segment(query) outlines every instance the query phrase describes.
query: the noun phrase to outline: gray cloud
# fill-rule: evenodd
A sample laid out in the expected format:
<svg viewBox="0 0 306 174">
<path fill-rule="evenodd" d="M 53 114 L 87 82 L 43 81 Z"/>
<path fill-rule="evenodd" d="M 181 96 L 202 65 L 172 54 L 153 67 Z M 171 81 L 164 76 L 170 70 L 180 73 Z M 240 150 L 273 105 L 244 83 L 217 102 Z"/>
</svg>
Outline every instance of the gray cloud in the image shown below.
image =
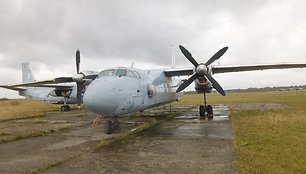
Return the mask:
<svg viewBox="0 0 306 174">
<path fill-rule="evenodd" d="M 38 78 L 43 79 L 62 74 L 68 75 L 75 72 L 74 54 L 76 49 L 81 49 L 82 55 L 82 65 L 86 70 L 91 68 L 99 70 L 107 66 L 126 65 L 134 61 L 136 65 L 148 65 L 166 67 L 171 65 L 171 44 L 175 44 L 176 63 L 184 67 L 192 65 L 182 56 L 177 47 L 180 43 L 186 46 L 199 61 L 205 61 L 223 46 L 230 46 L 228 52 L 220 59 L 221 65 L 225 65 L 284 62 L 305 62 L 306 52 L 305 46 L 306 34 L 306 22 L 303 18 L 306 14 L 305 2 L 301 0 L 286 1 L 282 0 L 258 1 L 245 1 L 241 0 L 225 1 L 218 0 L 202 1 L 198 0 L 184 1 L 164 1 L 160 0 L 150 1 L 140 1 L 132 0 L 118 1 L 94 0 L 90 1 L 80 0 L 65 0 L 61 1 L 45 0 L 1 0 L 0 5 L 0 45 L 1 83 L 17 83 L 19 78 L 20 64 L 25 61 L 31 62 L 34 71 L 38 72 Z M 243 88 L 254 84 L 250 82 L 243 82 Z M 222 83 L 226 86 L 233 87 L 226 79 Z M 8 79 L 4 74 L 10 72 L 13 77 Z M 279 73 L 285 75 L 287 71 Z M 232 76 L 238 76 L 235 72 Z"/>
</svg>

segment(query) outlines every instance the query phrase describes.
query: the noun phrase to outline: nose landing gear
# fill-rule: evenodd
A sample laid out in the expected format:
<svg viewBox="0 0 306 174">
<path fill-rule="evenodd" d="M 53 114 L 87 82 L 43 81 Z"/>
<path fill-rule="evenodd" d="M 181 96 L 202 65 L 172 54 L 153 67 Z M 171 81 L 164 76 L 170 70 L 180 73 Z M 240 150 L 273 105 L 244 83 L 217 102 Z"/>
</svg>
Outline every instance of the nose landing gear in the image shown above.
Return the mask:
<svg viewBox="0 0 306 174">
<path fill-rule="evenodd" d="M 109 120 L 108 119 L 105 123 L 105 133 L 108 134 L 117 133 L 121 131 L 121 128 L 120 123 L 118 119 L 118 117 L 114 117 L 114 120 L 113 121 Z"/>
</svg>

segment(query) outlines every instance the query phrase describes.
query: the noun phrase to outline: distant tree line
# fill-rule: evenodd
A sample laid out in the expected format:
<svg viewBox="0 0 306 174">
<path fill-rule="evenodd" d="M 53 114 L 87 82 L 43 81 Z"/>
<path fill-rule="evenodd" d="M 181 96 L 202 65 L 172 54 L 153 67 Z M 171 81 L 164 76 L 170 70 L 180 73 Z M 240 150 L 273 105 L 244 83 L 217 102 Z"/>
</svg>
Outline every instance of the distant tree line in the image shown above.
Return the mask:
<svg viewBox="0 0 306 174">
<path fill-rule="evenodd" d="M 230 89 L 224 91 L 226 92 L 256 92 L 273 91 L 305 91 L 306 89 L 306 85 L 302 85 L 304 86 L 287 86 L 271 87 L 255 88 L 239 89 Z M 187 91 L 184 93 L 191 93 L 189 94 L 196 93 L 195 91 L 194 91 Z M 212 91 L 215 92 L 217 91 Z"/>
</svg>

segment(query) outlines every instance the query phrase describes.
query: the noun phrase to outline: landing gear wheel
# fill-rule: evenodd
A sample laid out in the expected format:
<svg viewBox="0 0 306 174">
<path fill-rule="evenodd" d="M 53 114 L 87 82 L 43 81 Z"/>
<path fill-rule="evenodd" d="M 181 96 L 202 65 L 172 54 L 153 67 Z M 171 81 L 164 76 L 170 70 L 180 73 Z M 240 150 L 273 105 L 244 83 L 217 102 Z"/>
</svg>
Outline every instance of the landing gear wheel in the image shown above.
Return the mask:
<svg viewBox="0 0 306 174">
<path fill-rule="evenodd" d="M 206 111 L 205 106 L 201 105 L 200 104 L 199 111 L 200 118 L 205 118 L 205 113 Z"/>
<path fill-rule="evenodd" d="M 61 106 L 61 111 L 68 112 L 66 111 L 70 111 L 70 106 L 68 105 L 65 105 Z"/>
<path fill-rule="evenodd" d="M 112 125 L 113 131 L 113 133 L 117 133 L 121 131 L 121 128 L 120 123 L 118 119 L 119 118 L 115 118 Z"/>
<path fill-rule="evenodd" d="M 105 133 L 108 134 L 112 134 L 113 132 L 113 124 L 111 120 L 107 120 L 105 123 Z"/>
<path fill-rule="evenodd" d="M 213 109 L 211 105 L 208 105 L 207 108 L 207 118 L 209 119 L 213 119 Z"/>
<path fill-rule="evenodd" d="M 70 111 L 70 106 L 68 105 L 66 105 L 66 111 Z"/>
</svg>

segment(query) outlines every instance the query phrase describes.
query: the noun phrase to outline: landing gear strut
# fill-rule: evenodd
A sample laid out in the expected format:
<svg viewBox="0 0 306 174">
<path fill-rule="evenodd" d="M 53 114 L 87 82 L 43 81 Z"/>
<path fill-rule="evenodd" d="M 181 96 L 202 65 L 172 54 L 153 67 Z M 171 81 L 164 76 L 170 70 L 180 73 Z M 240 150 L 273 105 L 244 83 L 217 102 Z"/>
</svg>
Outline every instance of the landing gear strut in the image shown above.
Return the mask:
<svg viewBox="0 0 306 174">
<path fill-rule="evenodd" d="M 200 105 L 199 110 L 199 112 L 200 118 L 204 118 L 204 120 L 207 116 L 208 119 L 213 119 L 213 109 L 211 105 L 207 105 L 206 94 L 205 92 L 204 94 L 204 105 Z"/>
<path fill-rule="evenodd" d="M 64 97 L 64 105 L 61 106 L 61 111 L 66 112 L 70 111 L 70 107 L 71 106 L 67 105 L 67 97 Z"/>
</svg>

